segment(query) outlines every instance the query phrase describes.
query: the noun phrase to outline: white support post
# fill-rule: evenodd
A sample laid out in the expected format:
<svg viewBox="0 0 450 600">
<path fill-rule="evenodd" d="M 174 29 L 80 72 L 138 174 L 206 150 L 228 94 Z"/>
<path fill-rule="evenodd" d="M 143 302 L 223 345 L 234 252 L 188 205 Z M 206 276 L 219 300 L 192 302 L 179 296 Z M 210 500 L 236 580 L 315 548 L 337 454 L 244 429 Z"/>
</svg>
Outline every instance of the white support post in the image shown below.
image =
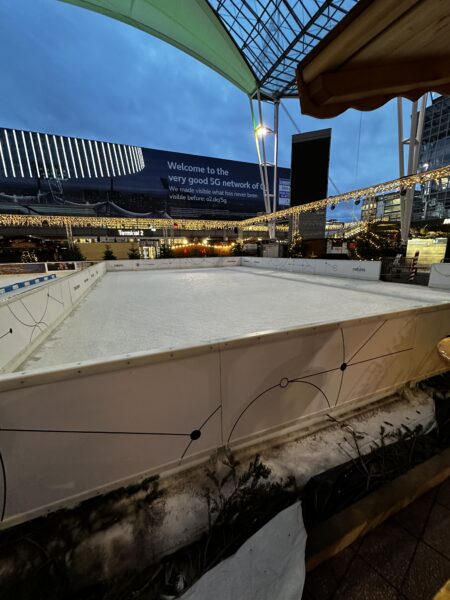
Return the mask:
<svg viewBox="0 0 450 600">
<path fill-rule="evenodd" d="M 272 211 L 276 212 L 277 208 L 278 192 L 278 142 L 279 120 L 279 111 L 280 101 L 275 99 L 274 104 L 274 131 L 273 129 L 274 137 L 274 158 L 273 163 L 274 167 L 273 180 L 273 198 Z"/>
<path fill-rule="evenodd" d="M 263 168 L 263 161 L 261 155 L 261 150 L 259 144 L 259 139 L 256 130 L 257 128 L 255 127 L 256 121 L 253 105 L 253 98 L 249 97 L 251 113 L 252 118 L 253 132 L 255 140 L 257 154 L 261 180 L 262 189 L 266 212 L 270 212 L 270 205 L 267 201 L 267 193 L 264 175 Z M 259 126 L 263 124 L 260 123 Z"/>
<path fill-rule="evenodd" d="M 280 102 L 277 98 L 272 100 L 274 105 L 273 122 L 273 129 L 267 128 L 263 121 L 262 101 L 259 89 L 254 96 L 249 98 L 257 153 L 266 214 L 277 210 L 278 188 L 278 141 L 279 119 L 279 108 Z M 273 147 L 274 157 L 272 165 L 267 160 L 266 134 L 273 134 Z M 268 231 L 270 239 L 275 239 L 276 233 L 275 222 L 268 223 Z M 273 181 L 271 190 L 269 175 L 269 168 L 273 168 Z M 257 112 L 259 118 L 255 118 L 255 112 L 253 106 L 253 100 L 256 100 L 258 107 Z"/>
<path fill-rule="evenodd" d="M 399 148 L 400 168 L 400 177 L 405 176 L 401 169 L 404 169 L 403 150 L 403 144 L 409 144 L 407 175 L 411 175 L 417 173 L 426 108 L 427 94 L 422 97 L 420 104 L 420 108 L 418 111 L 418 101 L 412 103 L 410 134 L 408 140 L 399 140 L 399 145 L 401 141 L 401 148 Z M 408 241 L 412 212 L 414 198 L 415 188 L 411 187 L 406 190 L 406 194 L 401 197 L 401 237 L 404 244 Z M 402 130 L 402 123 L 400 122 L 402 117 L 401 102 L 399 98 L 398 108 L 399 130 L 399 137 Z"/>
<path fill-rule="evenodd" d="M 270 203 L 270 191 L 267 160 L 266 152 L 265 135 L 261 135 L 260 138 L 262 151 L 263 167 L 264 180 L 267 199 L 266 200 L 266 207 L 267 212 L 270 212 L 271 208 Z M 258 106 L 259 122 L 261 127 L 265 126 L 264 125 L 262 110 L 262 104 L 260 92 L 258 89 L 257 96 Z"/>
<path fill-rule="evenodd" d="M 404 144 L 403 135 L 403 121 L 402 98 L 398 96 L 397 100 L 398 134 L 398 140 L 399 162 L 399 173 L 400 177 L 404 177 L 404 157 L 403 142 Z"/>
</svg>

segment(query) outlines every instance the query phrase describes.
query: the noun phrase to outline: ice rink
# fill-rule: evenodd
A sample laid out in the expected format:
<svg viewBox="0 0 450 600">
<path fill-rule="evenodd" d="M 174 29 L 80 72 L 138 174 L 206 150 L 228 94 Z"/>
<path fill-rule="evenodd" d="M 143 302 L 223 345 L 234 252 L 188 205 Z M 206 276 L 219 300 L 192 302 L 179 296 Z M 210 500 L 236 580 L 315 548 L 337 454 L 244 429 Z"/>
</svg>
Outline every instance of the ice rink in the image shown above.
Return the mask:
<svg viewBox="0 0 450 600">
<path fill-rule="evenodd" d="M 431 290 L 425 287 L 299 274 L 242 267 L 227 268 L 107 273 L 70 314 L 18 369 L 25 370 L 51 367 L 68 363 L 89 360 L 96 360 L 131 352 L 164 350 L 241 337 L 250 334 L 277 330 L 304 325 L 340 321 L 412 308 L 449 302 L 450 296 L 446 291 Z"/>
</svg>

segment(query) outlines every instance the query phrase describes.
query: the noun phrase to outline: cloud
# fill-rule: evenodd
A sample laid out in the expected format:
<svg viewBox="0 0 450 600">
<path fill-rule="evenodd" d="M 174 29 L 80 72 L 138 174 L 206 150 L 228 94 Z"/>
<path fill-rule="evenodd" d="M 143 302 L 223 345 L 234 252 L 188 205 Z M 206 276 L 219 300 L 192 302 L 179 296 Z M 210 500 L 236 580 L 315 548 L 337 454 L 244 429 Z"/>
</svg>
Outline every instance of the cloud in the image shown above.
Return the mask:
<svg viewBox="0 0 450 600">
<path fill-rule="evenodd" d="M 243 93 L 203 64 L 165 43 L 118 21 L 54 0 L 15 0 L 0 3 L 0 63 L 4 92 L 0 97 L 1 126 L 87 137 L 162 149 L 252 162 L 256 162 L 248 99 Z M 330 174 L 341 192 L 395 177 L 398 171 L 397 162 L 395 108 L 393 102 L 372 113 L 348 112 L 335 119 L 321 121 L 300 115 L 298 100 L 288 100 L 285 105 L 303 131 L 333 127 Z M 291 135 L 298 131 L 281 110 L 279 156 L 281 166 L 290 166 Z M 333 218 L 352 218 L 352 206 L 339 206 L 332 214 Z"/>
</svg>

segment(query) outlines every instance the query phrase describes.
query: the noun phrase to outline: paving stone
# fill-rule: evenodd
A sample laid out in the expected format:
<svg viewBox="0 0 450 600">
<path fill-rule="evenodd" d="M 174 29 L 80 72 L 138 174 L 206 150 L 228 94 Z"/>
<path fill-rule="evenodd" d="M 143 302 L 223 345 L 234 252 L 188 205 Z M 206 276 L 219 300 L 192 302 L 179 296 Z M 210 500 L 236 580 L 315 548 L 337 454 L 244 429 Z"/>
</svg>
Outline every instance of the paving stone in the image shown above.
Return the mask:
<svg viewBox="0 0 450 600">
<path fill-rule="evenodd" d="M 417 539 L 403 528 L 389 520 L 377 528 L 365 537 L 360 549 L 359 554 L 367 561 L 395 587 L 399 588 L 407 571 L 412 557 L 417 544 Z"/>
<path fill-rule="evenodd" d="M 311 572 L 307 573 L 304 588 L 303 600 L 307 599 L 308 595 L 315 600 L 327 600 L 331 598 L 337 589 L 341 580 L 344 576 L 348 566 L 355 554 L 350 548 L 346 548 L 333 558 L 323 563 Z"/>
<path fill-rule="evenodd" d="M 428 546 L 420 542 L 401 591 L 410 600 L 431 600 L 450 577 L 450 561 Z"/>
<path fill-rule="evenodd" d="M 352 563 L 344 581 L 339 588 L 333 600 L 397 600 L 398 595 L 397 591 L 361 558 L 357 556 Z"/>
<path fill-rule="evenodd" d="M 420 497 L 411 504 L 391 518 L 392 522 L 402 527 L 407 531 L 419 539 L 422 535 L 424 527 L 437 492 L 437 488 L 432 490 Z"/>
<path fill-rule="evenodd" d="M 442 483 L 439 489 L 437 497 L 437 502 L 438 502 L 443 505 L 447 507 L 446 508 L 450 509 L 450 478 L 449 478 L 444 482 Z"/>
<path fill-rule="evenodd" d="M 433 508 L 422 539 L 436 550 L 440 552 L 450 559 L 450 510 L 441 504 L 436 503 Z"/>
</svg>

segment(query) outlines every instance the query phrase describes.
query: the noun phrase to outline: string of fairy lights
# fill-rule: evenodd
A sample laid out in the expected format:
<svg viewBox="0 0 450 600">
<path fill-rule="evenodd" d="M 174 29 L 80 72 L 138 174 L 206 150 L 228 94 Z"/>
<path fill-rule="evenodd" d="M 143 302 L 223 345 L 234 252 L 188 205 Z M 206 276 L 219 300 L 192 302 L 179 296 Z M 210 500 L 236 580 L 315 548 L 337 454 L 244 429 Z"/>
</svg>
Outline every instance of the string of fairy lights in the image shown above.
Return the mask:
<svg viewBox="0 0 450 600">
<path fill-rule="evenodd" d="M 181 219 L 157 218 L 94 217 L 47 215 L 12 214 L 0 214 L 0 227 L 64 227 L 68 225 L 77 228 L 92 228 L 117 229 L 133 227 L 138 229 L 198 231 L 207 230 L 232 230 L 236 228 L 248 232 L 257 232 L 266 231 L 269 224 L 279 221 L 286 222 L 292 217 L 302 213 L 311 212 L 335 206 L 340 203 L 370 198 L 388 191 L 405 190 L 450 176 L 450 165 L 433 170 L 412 175 L 330 197 L 317 201 L 261 215 L 240 221 L 234 220 Z M 287 231 L 288 225 L 277 222 L 276 227 L 278 231 Z"/>
<path fill-rule="evenodd" d="M 279 211 L 262 215 L 242 221 L 239 225 L 244 228 L 250 225 L 273 222 L 274 220 L 285 219 L 301 213 L 314 211 L 327 208 L 328 206 L 332 207 L 340 203 L 353 200 L 360 200 L 366 198 L 370 198 L 389 191 L 400 191 L 414 188 L 418 185 L 424 185 L 428 182 L 437 181 L 450 176 L 450 165 L 436 169 L 408 176 L 341 194 L 306 204 L 295 206 Z"/>
<path fill-rule="evenodd" d="M 263 232 L 267 230 L 267 226 L 263 224 L 250 225 L 243 228 L 240 221 L 185 219 L 181 220 L 165 219 L 110 217 L 98 217 L 36 215 L 22 214 L 0 214 L 0 227 L 54 227 L 63 228 L 67 225 L 77 228 L 110 229 L 117 230 L 121 229 L 156 230 L 200 231 L 211 230 L 233 230 L 237 227 L 249 232 Z M 278 224 L 277 231 L 288 231 L 288 225 Z"/>
</svg>

